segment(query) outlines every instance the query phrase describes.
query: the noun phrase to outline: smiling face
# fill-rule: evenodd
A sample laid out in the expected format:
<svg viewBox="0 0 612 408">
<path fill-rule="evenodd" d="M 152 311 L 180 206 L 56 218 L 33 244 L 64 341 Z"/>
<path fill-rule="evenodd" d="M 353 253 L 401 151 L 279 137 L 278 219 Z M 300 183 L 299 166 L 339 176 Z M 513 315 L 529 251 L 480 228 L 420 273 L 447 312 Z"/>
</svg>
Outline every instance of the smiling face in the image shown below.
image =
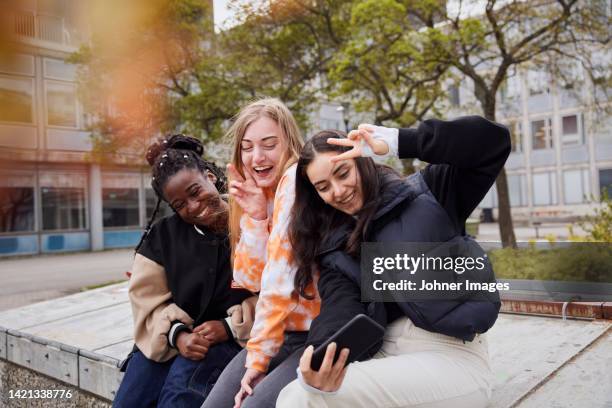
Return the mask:
<svg viewBox="0 0 612 408">
<path fill-rule="evenodd" d="M 286 138 L 277 122 L 267 117 L 263 116 L 258 119 L 248 126 L 240 143 L 240 152 L 242 164 L 245 172 L 251 174 L 258 186 L 262 188 L 274 188 L 280 177 L 282 156 L 286 148 Z"/>
<path fill-rule="evenodd" d="M 323 152 L 317 154 L 307 167 L 306 172 L 308 178 L 316 190 L 323 201 L 340 211 L 350 215 L 355 215 L 363 206 L 363 193 L 361 185 L 361 180 L 359 172 L 353 159 L 345 160 L 334 163 L 330 162 L 330 158 L 339 154 L 338 152 Z"/>
<path fill-rule="evenodd" d="M 216 232 L 224 231 L 227 227 L 228 207 L 227 203 L 222 199 L 214 185 L 215 177 L 210 173 L 204 174 L 198 170 L 186 168 L 181 170 L 169 178 L 163 189 L 164 197 L 171 206 L 185 222 L 206 227 Z"/>
</svg>

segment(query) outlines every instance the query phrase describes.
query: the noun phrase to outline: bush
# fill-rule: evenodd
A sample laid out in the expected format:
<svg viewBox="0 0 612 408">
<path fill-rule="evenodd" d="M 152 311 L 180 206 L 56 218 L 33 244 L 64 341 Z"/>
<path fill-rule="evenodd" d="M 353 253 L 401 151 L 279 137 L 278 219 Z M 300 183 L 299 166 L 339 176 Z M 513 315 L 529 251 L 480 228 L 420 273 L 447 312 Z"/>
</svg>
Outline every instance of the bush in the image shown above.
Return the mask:
<svg viewBox="0 0 612 408">
<path fill-rule="evenodd" d="M 595 209 L 595 213 L 589 216 L 585 216 L 585 221 L 581 222 L 581 226 L 589 235 L 587 239 L 590 241 L 603 242 L 612 242 L 612 200 L 608 194 L 607 189 L 603 189 L 602 192 L 601 206 Z"/>
<path fill-rule="evenodd" d="M 555 246 L 549 249 L 537 249 L 534 244 L 526 248 L 507 248 L 490 251 L 489 256 L 494 268 L 497 278 L 515 279 L 596 282 L 612 283 L 612 246 L 605 244 L 592 242 L 594 243 L 572 243 L 562 247 Z"/>
</svg>

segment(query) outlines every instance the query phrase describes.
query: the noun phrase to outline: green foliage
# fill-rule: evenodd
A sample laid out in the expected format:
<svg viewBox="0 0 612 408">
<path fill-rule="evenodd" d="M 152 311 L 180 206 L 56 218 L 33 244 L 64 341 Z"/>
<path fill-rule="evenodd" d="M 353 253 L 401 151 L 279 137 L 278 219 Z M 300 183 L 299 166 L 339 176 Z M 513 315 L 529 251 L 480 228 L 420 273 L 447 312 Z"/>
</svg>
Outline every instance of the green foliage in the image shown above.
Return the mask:
<svg viewBox="0 0 612 408">
<path fill-rule="evenodd" d="M 612 246 L 596 243 L 573 243 L 568 247 L 556 246 L 550 249 L 537 249 L 535 245 L 520 249 L 506 248 L 490 251 L 489 256 L 494 268 L 497 278 L 514 279 L 543 280 L 603 282 L 612 283 L 611 265 L 612 261 Z"/>
<path fill-rule="evenodd" d="M 79 64 L 79 95 L 85 109 L 91 116 L 90 125 L 94 147 L 93 159 L 99 161 L 113 161 L 118 157 L 127 155 L 140 158 L 151 137 L 155 135 L 181 129 L 183 111 L 176 111 L 176 101 L 189 94 L 192 89 L 193 79 L 188 73 L 195 60 L 203 58 L 207 52 L 198 46 L 204 41 L 212 41 L 212 21 L 210 3 L 199 0 L 137 0 L 127 3 L 116 0 L 96 0 L 91 3 L 91 41 L 70 57 L 70 62 Z M 194 135 L 201 136 L 202 130 Z"/>
<path fill-rule="evenodd" d="M 435 102 L 441 94 L 440 83 L 446 67 L 428 58 L 428 42 L 411 13 L 418 12 L 426 18 L 433 16 L 440 7 L 440 1 L 354 0 L 301 1 L 295 0 L 272 2 L 259 8 L 246 4 L 240 8 L 233 2 L 239 24 L 228 30 L 214 33 L 209 1 L 201 0 L 136 0 L 121 8 L 116 0 L 98 0 L 96 4 L 111 17 L 104 19 L 104 24 L 92 24 L 93 40 L 70 58 L 72 62 L 80 64 L 80 91 L 87 111 L 92 113 L 92 129 L 96 158 L 104 159 L 129 146 L 135 151 L 143 148 L 151 137 L 159 132 L 182 131 L 210 142 L 221 138 L 229 121 L 242 105 L 258 97 L 269 96 L 279 97 L 289 106 L 304 131 L 309 129 L 308 117 L 318 101 L 325 99 L 351 102 L 350 111 L 374 113 L 376 123 L 410 125 L 435 108 Z"/>
<path fill-rule="evenodd" d="M 585 217 L 585 220 L 579 225 L 589 234 L 588 239 L 590 241 L 612 243 L 612 198 L 609 197 L 607 189 L 603 189 L 601 195 L 600 206 L 595 209 L 594 214 Z"/>
<path fill-rule="evenodd" d="M 491 251 L 490 258 L 494 266 L 497 277 L 512 279 L 525 279 L 602 282 L 612 283 L 612 223 L 612 200 L 604 189 L 600 204 L 592 215 L 585 217 L 585 221 L 578 223 L 589 235 L 585 237 L 576 236 L 572 226 L 568 226 L 569 238 L 569 243 L 560 244 L 553 235 L 546 235 L 550 249 L 539 249 L 535 241 L 531 239 L 527 248 L 518 249 L 508 248 Z"/>
<path fill-rule="evenodd" d="M 556 3 L 533 7 L 522 1 L 509 1 L 486 10 L 483 14 L 461 18 L 450 15 L 446 0 L 289 0 L 265 2 L 260 8 L 247 4 L 240 8 L 234 1 L 239 25 L 215 34 L 209 1 L 203 0 L 94 0 L 94 12 L 103 16 L 92 28 L 92 42 L 70 58 L 80 65 L 80 91 L 86 110 L 91 113 L 94 142 L 100 158 L 127 146 L 136 152 L 157 132 L 183 131 L 208 141 L 217 141 L 240 106 L 257 97 L 278 96 L 291 108 L 304 130 L 309 128 L 308 118 L 317 101 L 325 99 L 351 103 L 349 112 L 370 113 L 378 124 L 408 126 L 430 114 L 440 114 L 444 80 L 450 76 L 451 67 L 473 81 L 484 115 L 494 120 L 496 93 L 512 65 L 541 62 L 539 56 L 556 54 L 560 42 L 570 43 L 571 36 L 578 32 L 587 39 L 587 30 L 606 28 L 584 23 L 598 17 L 581 11 L 590 9 L 573 0 L 564 8 Z"/>
<path fill-rule="evenodd" d="M 547 234 L 546 233 L 545 238 L 548 242 L 551 247 L 553 247 L 557 241 L 557 236 L 551 233 L 552 234 Z"/>
<path fill-rule="evenodd" d="M 352 2 L 350 22 L 347 31 L 350 35 L 338 46 L 330 65 L 328 77 L 332 85 L 330 94 L 336 98 L 353 101 L 353 108 L 359 112 L 367 112 L 374 115 L 374 121 L 379 124 L 409 126 L 436 108 L 435 103 L 442 94 L 440 86 L 446 72 L 446 66 L 431 59 L 427 49 L 426 32 L 421 32 L 422 24 L 416 24 L 411 15 L 412 10 L 406 2 L 391 0 L 361 0 Z M 420 11 L 430 15 L 439 2 L 419 2 Z"/>
</svg>

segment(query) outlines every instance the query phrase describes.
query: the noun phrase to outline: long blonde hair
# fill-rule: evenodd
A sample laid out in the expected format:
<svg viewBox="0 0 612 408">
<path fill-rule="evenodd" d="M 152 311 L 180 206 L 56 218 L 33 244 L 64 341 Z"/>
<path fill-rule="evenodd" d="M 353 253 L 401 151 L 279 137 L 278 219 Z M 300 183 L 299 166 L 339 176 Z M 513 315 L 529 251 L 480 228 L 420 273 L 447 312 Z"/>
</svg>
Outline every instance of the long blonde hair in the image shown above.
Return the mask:
<svg viewBox="0 0 612 408">
<path fill-rule="evenodd" d="M 304 143 L 298 126 L 293 115 L 284 103 L 276 98 L 263 98 L 250 103 L 242 108 L 235 117 L 233 123 L 226 134 L 226 138 L 232 142 L 233 149 L 231 163 L 244 178 L 244 171 L 241 154 L 241 142 L 248 127 L 261 117 L 266 117 L 275 121 L 281 129 L 285 138 L 286 149 L 281 158 L 278 175 L 279 179 L 286 169 L 297 161 Z M 229 224 L 232 264 L 235 249 L 240 237 L 240 219 L 243 213 L 242 208 L 230 197 L 230 207 Z"/>
</svg>

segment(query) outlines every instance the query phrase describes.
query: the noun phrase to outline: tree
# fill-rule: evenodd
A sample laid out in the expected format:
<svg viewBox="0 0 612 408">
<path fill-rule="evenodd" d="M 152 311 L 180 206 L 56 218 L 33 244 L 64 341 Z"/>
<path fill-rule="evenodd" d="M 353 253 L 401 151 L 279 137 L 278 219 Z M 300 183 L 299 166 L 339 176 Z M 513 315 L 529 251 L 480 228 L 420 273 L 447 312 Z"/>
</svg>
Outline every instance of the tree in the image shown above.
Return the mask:
<svg viewBox="0 0 612 408">
<path fill-rule="evenodd" d="M 408 13 L 427 27 L 426 33 L 429 38 L 431 57 L 443 65 L 450 65 L 473 82 L 475 95 L 486 119 L 496 120 L 496 96 L 507 77 L 510 69 L 523 66 L 555 66 L 557 71 L 564 71 L 560 62 L 568 59 L 578 61 L 597 82 L 610 83 L 601 79 L 610 66 L 598 66 L 592 56 L 609 42 L 608 15 L 605 1 L 553 0 L 516 0 L 456 1 L 452 10 L 444 4 L 431 0 L 403 0 Z M 516 239 L 513 230 L 506 173 L 503 169 L 496 180 L 499 206 L 499 224 L 503 246 L 516 246 Z"/>
<path fill-rule="evenodd" d="M 375 124 L 410 126 L 428 114 L 442 95 L 441 84 L 447 70 L 447 66 L 429 58 L 430 52 L 426 47 L 430 45 L 422 41 L 420 30 L 422 25 L 409 18 L 406 5 L 392 0 L 367 0 L 353 2 L 347 33 L 351 35 L 339 46 L 329 72 L 329 78 L 332 83 L 332 95 L 350 97 L 357 111 L 373 113 Z"/>
<path fill-rule="evenodd" d="M 196 0 L 162 0 L 125 2 L 100 0 L 91 2 L 90 24 L 92 33 L 91 40 L 70 57 L 70 62 L 80 64 L 79 77 L 80 98 L 86 109 L 92 116 L 91 127 L 94 144 L 94 153 L 98 158 L 113 161 L 130 152 L 139 157 L 151 138 L 160 132 L 180 130 L 181 116 L 174 107 L 175 101 L 190 94 L 194 84 L 189 75 L 189 70 L 206 55 L 207 49 L 199 45 L 211 42 L 213 32 L 211 8 L 207 2 Z M 214 118 L 209 117 L 204 122 L 208 125 Z"/>
<path fill-rule="evenodd" d="M 258 97 L 275 96 L 286 102 L 304 129 L 308 127 L 308 112 L 322 93 L 315 83 L 325 61 L 327 48 L 321 45 L 319 33 L 323 21 L 305 21 L 283 5 L 273 5 L 264 11 L 246 7 L 236 11 L 240 23 L 230 29 L 214 33 L 210 2 L 202 0 L 161 0 L 132 2 L 128 8 L 117 7 L 116 1 L 98 2 L 92 41 L 71 57 L 71 61 L 82 65 L 80 76 L 82 98 L 88 111 L 94 114 L 92 130 L 98 157 L 118 159 L 112 155 L 118 148 L 133 145 L 137 154 L 146 146 L 151 137 L 159 132 L 183 131 L 209 142 L 217 140 L 223 136 L 227 123 L 243 104 Z M 121 18 L 108 17 L 117 9 L 122 10 Z"/>
</svg>

